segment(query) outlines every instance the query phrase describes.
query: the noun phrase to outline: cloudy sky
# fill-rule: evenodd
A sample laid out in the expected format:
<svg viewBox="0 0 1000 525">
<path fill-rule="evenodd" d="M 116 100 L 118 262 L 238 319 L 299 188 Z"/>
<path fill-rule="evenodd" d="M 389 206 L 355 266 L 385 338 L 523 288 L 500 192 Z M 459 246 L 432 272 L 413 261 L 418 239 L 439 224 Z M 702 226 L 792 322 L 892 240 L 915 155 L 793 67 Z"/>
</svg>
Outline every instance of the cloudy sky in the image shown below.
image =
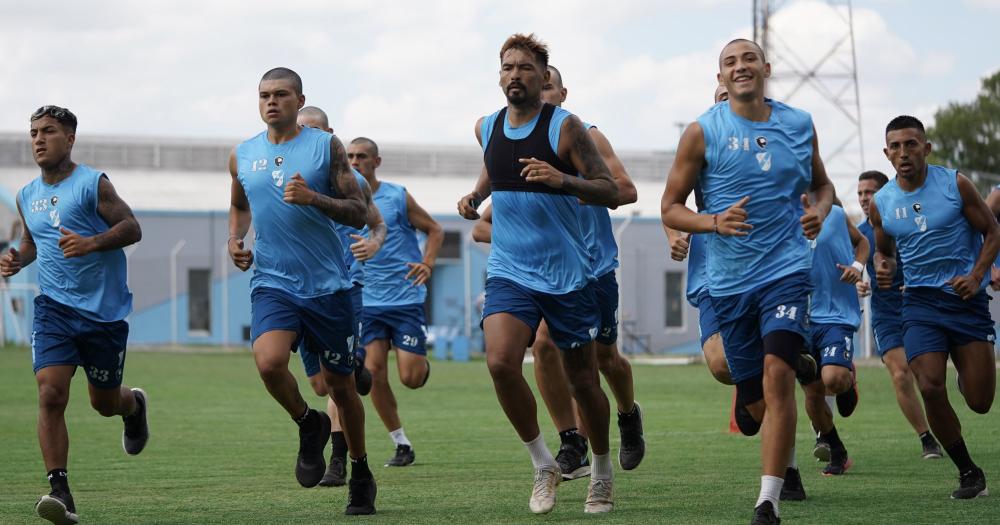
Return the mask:
<svg viewBox="0 0 1000 525">
<path fill-rule="evenodd" d="M 263 71 L 278 65 L 294 68 L 304 77 L 307 102 L 327 109 L 337 133 L 347 138 L 363 134 L 385 143 L 474 144 L 473 125 L 477 118 L 500 107 L 504 101 L 497 83 L 499 45 L 512 32 L 535 32 L 551 46 L 551 62 L 562 69 L 570 95 L 565 107 L 600 126 L 618 149 L 674 149 L 678 138 L 677 123 L 693 120 L 709 105 L 714 86 L 718 52 L 728 39 L 752 36 L 751 0 L 592 1 L 588 0 L 489 0 L 398 2 L 371 0 L 285 0 L 278 2 L 236 1 L 149 0 L 145 1 L 4 2 L 0 7 L 0 97 L 6 109 L 0 115 L 0 131 L 26 131 L 30 112 L 41 104 L 64 104 L 80 116 L 80 134 L 169 136 L 239 139 L 262 129 L 256 107 L 256 85 Z M 889 166 L 881 155 L 881 131 L 890 117 L 909 112 L 931 123 L 935 108 L 975 97 L 981 77 L 998 70 L 1000 0 L 858 0 L 853 10 L 866 167 L 886 170 Z M 846 25 L 826 1 L 786 0 L 773 16 L 775 74 L 787 78 L 774 83 L 772 96 L 785 99 L 791 90 L 790 70 L 812 68 L 846 33 Z M 860 163 L 856 142 L 833 154 L 853 131 L 846 118 L 811 87 L 802 88 L 788 100 L 814 114 L 824 156 L 831 156 L 831 169 L 847 182 Z M 842 73 L 851 56 L 835 52 L 821 71 Z M 833 81 L 826 88 L 839 94 L 843 81 Z"/>
</svg>

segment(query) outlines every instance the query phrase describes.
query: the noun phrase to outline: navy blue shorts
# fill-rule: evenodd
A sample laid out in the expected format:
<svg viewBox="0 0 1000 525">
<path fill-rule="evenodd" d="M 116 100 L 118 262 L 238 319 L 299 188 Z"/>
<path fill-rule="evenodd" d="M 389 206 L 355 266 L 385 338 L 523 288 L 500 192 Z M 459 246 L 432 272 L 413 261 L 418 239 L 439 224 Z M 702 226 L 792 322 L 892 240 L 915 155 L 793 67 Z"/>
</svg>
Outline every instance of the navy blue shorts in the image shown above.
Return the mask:
<svg viewBox="0 0 1000 525">
<path fill-rule="evenodd" d="M 720 297 L 711 297 L 711 302 L 716 314 L 733 383 L 739 383 L 763 373 L 764 355 L 763 338 L 774 331 L 788 331 L 796 333 L 808 341 L 808 299 L 811 288 L 808 272 L 798 272 L 765 284 L 745 293 Z"/>
<path fill-rule="evenodd" d="M 423 303 L 404 305 L 363 307 L 362 324 L 362 339 L 361 344 L 365 346 L 376 340 L 384 339 L 391 340 L 392 346 L 401 350 L 418 355 L 426 356 L 426 323 Z"/>
<path fill-rule="evenodd" d="M 995 339 L 995 332 L 989 309 L 990 296 L 983 290 L 967 302 L 956 295 L 939 289 L 926 287 L 906 288 L 903 298 L 903 338 L 908 362 L 922 354 L 930 352 L 949 352 L 956 347 L 979 341 L 993 343 Z"/>
<path fill-rule="evenodd" d="M 89 383 L 97 388 L 104 389 L 118 388 L 122 381 L 129 327 L 126 321 L 101 322 L 86 318 L 76 309 L 59 303 L 45 295 L 38 295 L 34 301 L 34 314 L 31 344 L 33 369 L 34 373 L 49 366 L 72 365 L 84 367 Z"/>
<path fill-rule="evenodd" d="M 717 316 L 712 305 L 712 300 L 707 292 L 702 292 L 697 299 L 697 306 L 699 313 L 699 329 L 701 346 L 703 347 L 709 338 L 720 332 Z"/>
<path fill-rule="evenodd" d="M 599 331 L 595 339 L 599 344 L 610 345 L 617 343 L 618 330 L 619 288 L 614 269 L 598 278 L 593 287 L 600 316 Z"/>
<path fill-rule="evenodd" d="M 323 366 L 335 373 L 346 376 L 354 371 L 353 349 L 356 341 L 355 324 L 348 290 L 311 298 L 300 298 L 278 289 L 262 287 L 253 290 L 251 294 L 251 336 L 253 341 L 266 332 L 277 330 L 291 331 L 298 335 L 289 350 L 295 352 L 301 344 L 304 351 L 318 355 Z"/>
<path fill-rule="evenodd" d="M 486 296 L 483 312 L 483 318 L 499 313 L 510 314 L 526 324 L 531 330 L 533 344 L 534 334 L 541 320 L 545 319 L 554 343 L 562 350 L 568 350 L 588 344 L 596 338 L 601 319 L 593 286 L 589 285 L 579 290 L 560 295 L 556 295 L 535 291 L 503 278 L 488 278 L 485 287 Z"/>
<path fill-rule="evenodd" d="M 361 316 L 362 286 L 356 284 L 349 292 L 352 305 L 352 309 L 357 325 L 357 329 L 354 348 L 354 354 L 363 356 L 363 347 L 357 344 L 360 338 L 356 336 L 361 333 Z M 305 351 L 300 344 L 299 355 L 301 358 L 306 373 L 308 377 L 312 377 L 320 373 L 320 369 L 319 356 L 315 353 Z"/>
<path fill-rule="evenodd" d="M 831 365 L 840 366 L 849 369 L 853 369 L 853 339 L 856 329 L 850 325 L 810 323 L 809 328 L 810 333 L 808 346 L 812 355 L 820 367 Z"/>
<path fill-rule="evenodd" d="M 872 321 L 873 332 L 879 357 L 883 358 L 886 352 L 895 348 L 900 348 L 904 346 L 903 335 L 903 323 L 901 317 L 883 318 L 873 318 Z"/>
</svg>

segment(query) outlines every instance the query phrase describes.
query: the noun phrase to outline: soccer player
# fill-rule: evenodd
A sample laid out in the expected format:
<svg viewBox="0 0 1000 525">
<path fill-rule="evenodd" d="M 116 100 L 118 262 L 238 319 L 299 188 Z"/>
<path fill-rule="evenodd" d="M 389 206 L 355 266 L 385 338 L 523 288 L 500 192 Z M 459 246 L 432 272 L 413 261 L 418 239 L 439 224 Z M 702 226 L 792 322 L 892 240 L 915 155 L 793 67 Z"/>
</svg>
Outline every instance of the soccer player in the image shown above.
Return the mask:
<svg viewBox="0 0 1000 525">
<path fill-rule="evenodd" d="M 601 320 L 600 330 L 595 340 L 598 366 L 614 395 L 618 406 L 618 424 L 621 435 L 619 462 L 624 470 L 633 470 L 642 461 L 646 446 L 642 434 L 642 413 L 635 400 L 630 362 L 620 354 L 616 345 L 617 335 L 618 287 L 614 272 L 618 265 L 617 255 L 618 251 L 607 207 L 584 205 L 584 236 L 593 255 L 594 273 L 597 277 L 595 288 Z M 536 384 L 560 437 L 561 444 L 556 459 L 566 481 L 591 474 L 585 433 L 581 432 L 559 351 L 544 320 L 539 325 L 532 348 Z M 631 204 L 637 197 L 635 187 L 606 137 L 596 126 L 584 124 L 618 186 L 620 205 Z M 550 81 L 544 84 L 541 96 L 542 102 L 561 107 L 568 93 L 558 69 L 549 64 Z M 472 234 L 479 242 L 489 242 L 492 212 L 489 206 Z"/>
<path fill-rule="evenodd" d="M 874 263 L 880 288 L 890 288 L 896 273 L 896 252 L 904 263 L 903 342 L 910 368 L 916 377 L 930 426 L 959 470 L 960 487 L 951 494 L 954 499 L 968 499 L 988 494 L 985 474 L 972 460 L 962 436 L 960 422 L 948 399 L 946 386 L 947 362 L 950 356 L 957 371 L 959 388 L 969 408 L 978 413 L 988 413 L 994 399 L 996 384 L 996 370 L 993 346 L 995 334 L 984 287 L 988 283 L 990 267 L 1000 249 L 1000 226 L 970 180 L 955 170 L 925 163 L 932 146 L 926 139 L 923 123 L 911 116 L 898 116 L 887 124 L 885 154 L 896 171 L 896 177 L 878 192 L 869 206 L 869 218 L 875 233 L 877 252 Z"/>
<path fill-rule="evenodd" d="M 354 170 L 354 175 L 363 193 L 367 207 L 366 224 L 369 230 L 369 238 L 361 237 L 362 230 L 340 223 L 333 225 L 341 235 L 341 241 L 345 250 L 345 260 L 353 286 L 350 291 L 351 302 L 355 321 L 360 324 L 361 316 L 363 277 L 364 273 L 363 262 L 371 258 L 380 248 L 385 239 L 386 228 L 377 207 L 373 203 L 368 185 L 363 176 Z M 326 472 L 320 482 L 319 486 L 342 486 L 346 484 L 346 469 L 347 443 L 339 421 L 336 405 L 329 393 L 320 370 L 319 355 L 300 349 L 299 353 L 312 388 L 316 395 L 327 398 L 327 412 L 331 421 L 331 458 Z M 333 134 L 328 117 L 323 110 L 314 106 L 306 106 L 299 111 L 297 119 L 298 125 L 322 130 Z M 356 388 L 359 394 L 367 395 L 371 388 L 371 376 L 364 364 L 364 352 L 356 338 L 354 351 L 355 355 L 354 371 Z"/>
<path fill-rule="evenodd" d="M 547 47 L 531 35 L 512 34 L 500 49 L 500 85 L 507 99 L 507 107 L 478 120 L 474 132 L 483 149 L 488 179 L 480 178 L 474 191 L 459 201 L 460 214 L 469 219 L 478 219 L 477 204 L 493 193 L 493 227 L 483 319 L 488 365 L 501 406 L 530 454 L 536 472 L 529 507 L 535 513 L 547 513 L 553 508 L 561 471 L 544 442 L 537 423 L 535 400 L 521 370 L 526 348 L 530 346 L 540 320 L 544 319 L 557 346 L 562 350 L 563 364 L 589 438 L 594 455 L 585 513 L 610 512 L 613 508 L 613 472 L 609 450 L 609 403 L 600 386 L 594 339 L 599 332 L 600 318 L 593 288 L 593 268 L 581 224 L 584 211 L 578 201 L 612 207 L 619 203 L 618 188 L 582 121 L 563 109 L 541 102 L 541 90 L 550 77 Z"/>
<path fill-rule="evenodd" d="M 128 455 L 140 454 L 148 441 L 147 396 L 142 389 L 122 386 L 128 329 L 125 319 L 132 309 L 132 295 L 126 284 L 126 259 L 122 248 L 141 240 L 141 227 L 104 172 L 71 160 L 78 120 L 70 110 L 47 104 L 30 115 L 31 152 L 42 174 L 20 190 L 16 199 L 24 233 L 17 248 L 11 247 L 0 258 L 0 275 L 7 279 L 37 260 L 40 294 L 35 298 L 32 337 L 32 358 L 39 396 L 38 439 L 52 492 L 41 497 L 34 508 L 40 517 L 58 524 L 76 524 L 79 520 L 67 476 L 69 440 L 64 414 L 68 403 L 71 380 L 78 366 L 86 371 L 91 406 L 103 417 L 121 416 L 124 423 L 122 446 Z"/>
<path fill-rule="evenodd" d="M 770 67 L 757 43 L 739 38 L 727 44 L 720 55 L 718 80 L 726 86 L 730 101 L 716 104 L 683 132 L 662 200 L 662 218 L 665 226 L 690 233 L 708 233 L 707 274 L 712 305 L 716 313 L 732 379 L 742 404 L 765 403 L 761 449 L 763 474 L 753 524 L 779 523 L 778 501 L 794 440 L 796 417 L 794 386 L 799 357 L 808 334 L 806 323 L 810 264 L 808 240 L 817 237 L 832 203 L 833 189 L 820 158 L 815 130 L 807 113 L 764 97 L 765 80 L 770 76 Z M 684 207 L 688 196 L 698 184 L 702 188 L 706 213 L 699 214 Z M 816 194 L 816 203 L 810 203 L 805 191 Z"/>
<path fill-rule="evenodd" d="M 877 350 L 890 375 L 898 404 L 903 414 L 918 435 L 922 446 L 922 457 L 926 459 L 941 458 L 942 454 L 938 442 L 931 433 L 916 391 L 914 378 L 907 361 L 903 343 L 902 297 L 903 275 L 903 264 L 899 263 L 891 287 L 887 289 L 872 287 L 866 283 L 861 284 L 862 295 L 871 293 L 871 320 Z M 876 273 L 874 265 L 875 247 L 874 231 L 869 216 L 869 207 L 873 197 L 889 180 L 886 175 L 878 171 L 865 171 L 859 177 L 857 193 L 865 218 L 857 227 L 866 237 L 871 247 L 867 268 L 869 276 L 874 279 Z"/>
<path fill-rule="evenodd" d="M 377 144 L 370 139 L 359 136 L 350 143 L 347 154 L 352 167 L 363 175 L 371 189 L 374 203 L 380 211 L 388 232 L 381 250 L 365 262 L 365 285 L 363 289 L 362 343 L 367 353 L 365 364 L 372 376 L 372 401 L 395 446 L 395 454 L 385 463 L 386 467 L 411 465 L 415 459 L 414 450 L 404 431 L 398 412 L 397 403 L 388 381 L 387 367 L 389 350 L 395 349 L 400 380 L 407 388 L 416 389 L 425 385 L 430 375 L 430 364 L 426 357 L 426 324 L 424 310 L 427 282 L 430 278 L 443 238 L 443 230 L 403 186 L 379 180 L 375 173 L 381 162 Z M 422 231 L 427 237 L 423 255 L 420 249 L 416 231 Z"/>
<path fill-rule="evenodd" d="M 352 466 L 346 515 L 375 513 L 376 485 L 367 463 L 364 439 L 364 409 L 355 387 L 353 347 L 357 336 L 350 295 L 351 284 L 336 221 L 359 229 L 365 222 L 367 213 L 362 192 L 350 168 L 342 143 L 333 135 L 316 129 L 297 125 L 297 114 L 305 103 L 300 76 L 288 68 L 276 68 L 265 73 L 259 84 L 259 112 L 268 129 L 237 146 L 229 157 L 232 186 L 229 219 L 229 254 L 238 268 L 245 271 L 254 266 L 251 282 L 251 336 L 256 365 L 266 388 L 299 427 L 299 449 L 296 465 L 296 480 L 304 487 L 317 485 L 328 467 L 322 452 L 331 433 L 331 419 L 324 413 L 308 408 L 288 367 L 289 355 L 302 343 L 304 351 L 318 354 L 326 387 L 336 404 L 350 454 Z M 243 243 L 252 221 L 255 232 L 253 251 Z"/>
<path fill-rule="evenodd" d="M 812 244 L 812 264 L 810 276 L 813 288 L 809 304 L 809 347 L 815 360 L 820 364 L 820 374 L 815 381 L 803 384 L 806 411 L 818 436 L 814 454 L 818 459 L 828 462 L 823 471 L 824 476 L 841 475 L 851 466 L 851 460 L 834 424 L 831 410 L 826 401 L 827 393 L 835 395 L 838 411 L 842 417 L 850 417 L 859 402 L 853 360 L 853 337 L 860 323 L 860 306 L 855 285 L 860 281 L 870 250 L 868 241 L 852 224 L 838 201 L 831 209 L 824 221 L 821 232 Z"/>
</svg>

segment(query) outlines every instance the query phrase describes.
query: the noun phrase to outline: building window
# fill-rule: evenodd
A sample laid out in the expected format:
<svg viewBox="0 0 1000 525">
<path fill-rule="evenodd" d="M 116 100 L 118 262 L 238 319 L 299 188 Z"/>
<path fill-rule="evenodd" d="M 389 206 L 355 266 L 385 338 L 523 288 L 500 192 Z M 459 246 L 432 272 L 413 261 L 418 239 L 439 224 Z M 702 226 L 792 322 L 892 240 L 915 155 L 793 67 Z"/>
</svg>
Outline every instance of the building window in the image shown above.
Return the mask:
<svg viewBox="0 0 1000 525">
<path fill-rule="evenodd" d="M 442 245 L 439 251 L 438 256 L 439 259 L 461 259 L 462 255 L 462 235 L 460 231 L 445 231 Z"/>
<path fill-rule="evenodd" d="M 683 322 L 685 293 L 683 285 L 683 273 L 676 271 L 667 271 L 665 275 L 665 328 L 680 328 L 684 326 Z"/>
<path fill-rule="evenodd" d="M 211 269 L 188 269 L 188 316 L 189 332 L 203 334 L 209 334 L 211 330 Z"/>
</svg>

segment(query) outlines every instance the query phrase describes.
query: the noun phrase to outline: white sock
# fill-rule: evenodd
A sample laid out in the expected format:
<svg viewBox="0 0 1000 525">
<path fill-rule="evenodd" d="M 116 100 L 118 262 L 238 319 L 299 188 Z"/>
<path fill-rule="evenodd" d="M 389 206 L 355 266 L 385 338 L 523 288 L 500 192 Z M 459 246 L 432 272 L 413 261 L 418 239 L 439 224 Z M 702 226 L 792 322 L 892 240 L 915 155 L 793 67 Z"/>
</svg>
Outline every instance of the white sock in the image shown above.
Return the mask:
<svg viewBox="0 0 1000 525">
<path fill-rule="evenodd" d="M 788 463 L 788 467 L 794 469 L 798 469 L 796 457 L 795 452 L 795 446 L 793 445 L 790 455 L 790 459 Z"/>
<path fill-rule="evenodd" d="M 389 433 L 389 434 L 395 445 L 399 446 L 400 445 L 412 446 L 411 442 L 408 440 L 402 427 L 399 428 Z"/>
<path fill-rule="evenodd" d="M 761 485 L 760 494 L 756 504 L 755 508 L 759 506 L 765 501 L 770 501 L 775 511 L 775 516 L 779 515 L 778 505 L 780 495 L 784 480 L 781 478 L 765 475 L 761 477 Z"/>
<path fill-rule="evenodd" d="M 534 468 L 536 469 L 544 467 L 559 469 L 558 465 L 546 445 L 542 433 L 533 440 L 524 443 L 531 457 Z"/>
<path fill-rule="evenodd" d="M 609 480 L 613 479 L 613 467 L 610 452 L 603 454 L 593 454 L 592 457 L 593 461 L 591 475 L 592 479 L 597 480 Z"/>
</svg>

